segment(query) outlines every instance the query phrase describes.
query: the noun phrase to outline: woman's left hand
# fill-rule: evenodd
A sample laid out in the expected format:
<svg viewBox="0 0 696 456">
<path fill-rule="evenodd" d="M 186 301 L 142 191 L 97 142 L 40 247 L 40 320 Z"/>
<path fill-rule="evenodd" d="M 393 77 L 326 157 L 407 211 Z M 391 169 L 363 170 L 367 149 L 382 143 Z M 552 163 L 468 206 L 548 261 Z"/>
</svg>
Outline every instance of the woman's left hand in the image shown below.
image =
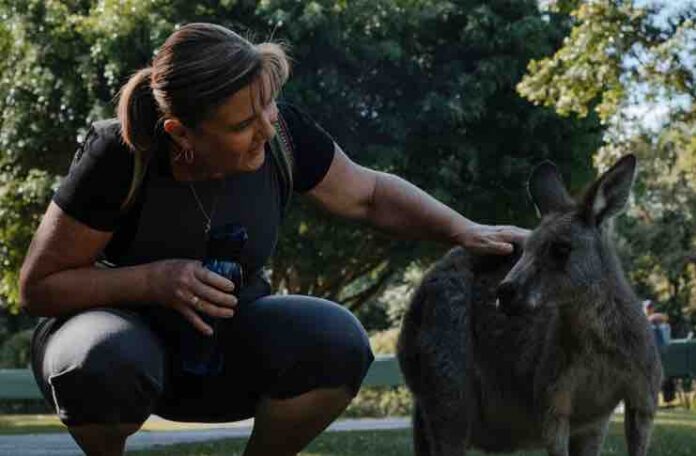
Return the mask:
<svg viewBox="0 0 696 456">
<path fill-rule="evenodd" d="M 503 225 L 484 225 L 474 223 L 458 235 L 459 244 L 466 249 L 474 253 L 481 254 L 493 254 L 504 255 L 513 253 L 513 243 L 522 246 L 529 235 L 531 231 L 520 227 Z"/>
</svg>

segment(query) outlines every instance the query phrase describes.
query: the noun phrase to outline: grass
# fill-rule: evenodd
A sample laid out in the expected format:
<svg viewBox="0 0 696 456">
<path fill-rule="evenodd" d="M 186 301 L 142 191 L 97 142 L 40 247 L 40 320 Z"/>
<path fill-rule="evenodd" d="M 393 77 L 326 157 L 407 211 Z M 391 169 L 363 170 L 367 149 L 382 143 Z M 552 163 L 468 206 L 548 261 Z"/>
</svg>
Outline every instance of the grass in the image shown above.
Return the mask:
<svg viewBox="0 0 696 456">
<path fill-rule="evenodd" d="M 55 415 L 0 415 L 0 435 L 36 433 L 55 432 L 67 432 L 67 428 L 61 423 Z"/>
<path fill-rule="evenodd" d="M 412 454 L 411 437 L 410 429 L 397 431 L 382 431 L 325 433 L 315 440 L 301 455 L 306 456 L 398 456 Z M 686 456 L 696 455 L 696 412 L 679 409 L 662 409 L 658 414 L 651 444 L 650 456 Z M 136 456 L 223 456 L 241 456 L 246 439 L 226 439 L 204 444 L 185 444 L 127 453 Z M 65 432 L 65 427 L 52 417 L 31 415 L 0 417 L 0 434 L 10 434 L 53 431 Z M 617 415 L 613 422 L 602 452 L 604 456 L 623 456 L 627 454 L 623 436 L 623 420 L 621 415 Z M 543 451 L 513 453 L 517 456 L 546 456 Z M 471 451 L 470 456 L 484 456 L 483 453 Z"/>
<path fill-rule="evenodd" d="M 322 435 L 313 442 L 307 450 L 299 454 L 303 456 L 369 456 L 373 455 L 386 456 L 402 456 L 410 450 L 410 431 L 382 431 L 327 433 Z M 241 456 L 246 439 L 232 439 L 228 440 L 220 440 L 206 444 L 187 444 L 168 446 L 158 450 L 149 450 L 128 452 L 128 455 L 147 456 L 153 455 L 162 456 L 209 456 L 214 455 Z"/>
<path fill-rule="evenodd" d="M 44 415 L 46 414 L 32 415 L 9 414 L 7 415 L 0 415 L 0 435 L 23 434 L 44 433 L 67 432 L 67 427 L 60 422 L 56 415 Z M 159 420 L 155 421 L 147 421 L 139 432 L 194 430 L 199 430 L 220 427 L 220 424 L 210 423 L 198 423 L 176 422 L 165 420 Z"/>
<path fill-rule="evenodd" d="M 384 431 L 325 433 L 314 441 L 301 456 L 392 456 L 412 454 L 411 433 L 409 429 L 397 431 Z M 687 456 L 696 455 L 696 441 L 693 437 L 696 432 L 696 413 L 684 410 L 661 410 L 656 421 L 650 452 L 651 456 Z M 164 448 L 128 453 L 136 456 L 161 456 L 165 455 L 178 456 L 241 456 L 244 447 L 245 439 L 230 439 L 217 441 L 207 444 L 189 444 L 170 446 Z M 604 444 L 602 455 L 621 456 L 627 455 L 623 434 L 623 418 L 619 414 L 612 422 L 609 434 Z M 512 453 L 517 456 L 547 456 L 544 451 Z M 473 456 L 484 456 L 482 452 L 473 451 L 467 454 Z"/>
</svg>

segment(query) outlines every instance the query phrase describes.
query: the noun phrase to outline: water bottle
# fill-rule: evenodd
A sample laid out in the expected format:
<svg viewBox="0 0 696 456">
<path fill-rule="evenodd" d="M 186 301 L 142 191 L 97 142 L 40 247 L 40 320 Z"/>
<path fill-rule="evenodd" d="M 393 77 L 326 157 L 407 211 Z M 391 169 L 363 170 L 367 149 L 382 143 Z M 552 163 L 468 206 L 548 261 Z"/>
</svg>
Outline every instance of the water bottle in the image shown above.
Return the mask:
<svg viewBox="0 0 696 456">
<path fill-rule="evenodd" d="M 242 250 L 248 239 L 246 228 L 232 224 L 227 224 L 213 229 L 206 244 L 206 252 L 202 263 L 204 267 L 226 278 L 234 283 L 233 293 L 236 297 L 246 281 L 245 273 L 240 260 Z M 200 318 L 213 328 L 213 336 L 207 336 L 201 333 L 189 324 L 189 330 L 184 332 L 181 349 L 182 356 L 183 370 L 189 373 L 200 376 L 215 375 L 221 374 L 223 366 L 223 360 L 222 351 L 219 345 L 218 333 L 220 319 L 203 312 L 198 312 Z"/>
</svg>

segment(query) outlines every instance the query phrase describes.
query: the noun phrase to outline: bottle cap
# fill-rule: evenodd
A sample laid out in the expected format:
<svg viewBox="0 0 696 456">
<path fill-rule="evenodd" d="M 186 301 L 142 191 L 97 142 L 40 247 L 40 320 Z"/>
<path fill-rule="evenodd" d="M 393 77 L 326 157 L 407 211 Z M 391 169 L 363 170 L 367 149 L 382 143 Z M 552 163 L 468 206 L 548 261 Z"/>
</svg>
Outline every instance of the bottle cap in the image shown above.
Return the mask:
<svg viewBox="0 0 696 456">
<path fill-rule="evenodd" d="M 241 253 L 248 239 L 247 231 L 245 227 L 233 224 L 227 224 L 213 228 L 210 233 L 209 238 L 206 244 L 206 258 L 212 258 L 224 260 L 239 261 Z"/>
</svg>

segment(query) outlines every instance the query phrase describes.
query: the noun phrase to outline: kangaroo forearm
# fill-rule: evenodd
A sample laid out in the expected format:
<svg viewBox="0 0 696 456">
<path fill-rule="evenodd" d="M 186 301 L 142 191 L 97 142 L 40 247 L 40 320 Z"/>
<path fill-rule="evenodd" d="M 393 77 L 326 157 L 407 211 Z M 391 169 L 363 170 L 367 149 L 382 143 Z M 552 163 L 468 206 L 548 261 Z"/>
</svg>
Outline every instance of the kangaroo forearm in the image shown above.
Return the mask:
<svg viewBox="0 0 696 456">
<path fill-rule="evenodd" d="M 148 285 L 148 265 L 139 265 L 134 267 L 110 268 L 84 267 L 57 272 L 42 278 L 31 284 L 25 292 L 23 298 L 23 306 L 30 314 L 38 316 L 58 316 L 96 307 L 144 303 L 146 306 L 152 302 Z"/>
</svg>

